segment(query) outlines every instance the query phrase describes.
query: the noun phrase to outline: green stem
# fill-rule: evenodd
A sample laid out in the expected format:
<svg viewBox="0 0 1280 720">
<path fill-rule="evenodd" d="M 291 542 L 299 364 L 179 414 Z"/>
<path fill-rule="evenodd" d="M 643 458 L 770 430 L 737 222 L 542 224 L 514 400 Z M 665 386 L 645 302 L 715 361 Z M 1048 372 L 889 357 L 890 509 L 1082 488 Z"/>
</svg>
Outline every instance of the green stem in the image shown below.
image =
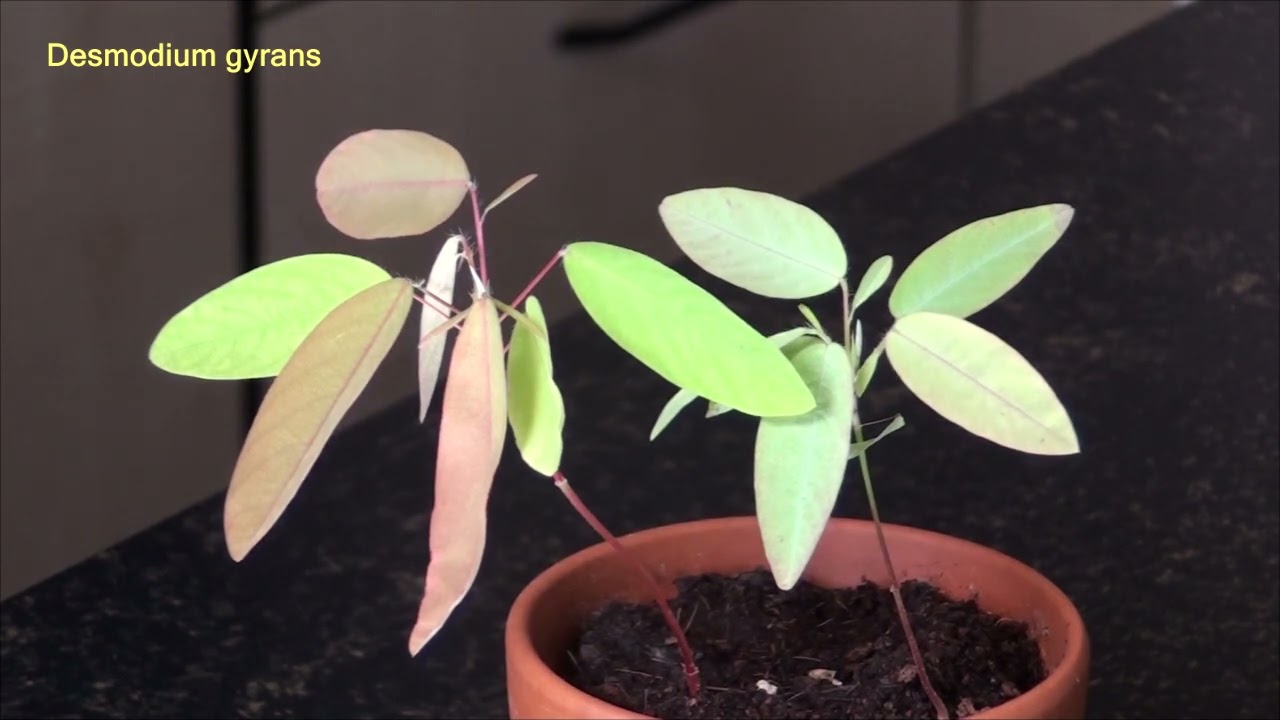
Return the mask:
<svg viewBox="0 0 1280 720">
<path fill-rule="evenodd" d="M 872 485 L 867 453 L 863 452 L 859 456 L 859 463 L 878 541 L 889 577 L 891 593 L 894 599 L 897 611 L 922 688 L 933 705 L 939 720 L 948 720 L 949 716 L 947 708 L 933 687 L 930 680 L 903 601 L 880 518 Z M 853 426 L 856 441 L 860 443 L 864 442 L 862 427 L 855 410 L 855 418 Z"/>
<path fill-rule="evenodd" d="M 949 720 L 949 714 L 945 705 L 933 687 L 916 640 L 900 590 L 883 529 L 872 485 L 867 451 L 858 454 L 859 464 L 879 545 L 890 582 L 890 589 L 914 664 L 923 689 L 934 707 L 938 720 Z M 845 347 L 856 372 L 861 359 L 852 360 L 852 343 L 851 338 L 852 314 L 850 305 L 847 278 L 841 278 L 843 324 L 845 329 Z M 852 424 L 856 442 L 860 444 L 865 442 L 858 406 L 858 399 L 855 393 L 853 400 L 854 415 Z"/>
<path fill-rule="evenodd" d="M 850 306 L 849 287 L 847 277 L 843 277 L 840 281 L 841 294 L 842 298 L 842 314 L 844 330 L 844 346 L 847 353 L 852 353 L 852 346 L 851 329 L 852 317 L 849 310 Z M 861 363 L 861 358 L 858 358 L 857 362 Z M 854 369 L 856 371 L 856 365 Z"/>
</svg>

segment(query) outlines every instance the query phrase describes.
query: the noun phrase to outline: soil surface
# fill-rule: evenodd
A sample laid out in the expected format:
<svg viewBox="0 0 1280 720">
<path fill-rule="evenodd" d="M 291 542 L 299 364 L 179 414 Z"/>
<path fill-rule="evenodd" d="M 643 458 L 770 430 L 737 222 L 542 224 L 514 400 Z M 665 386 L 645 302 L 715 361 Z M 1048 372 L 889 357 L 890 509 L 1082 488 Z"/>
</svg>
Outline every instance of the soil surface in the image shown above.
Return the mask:
<svg viewBox="0 0 1280 720">
<path fill-rule="evenodd" d="M 679 597 L 671 602 L 694 650 L 704 688 L 700 702 L 690 707 L 677 647 L 655 604 L 610 604 L 586 621 L 566 679 L 580 688 L 615 705 L 658 718 L 918 718 L 933 720 L 937 717 L 918 680 L 889 590 L 871 583 L 831 591 L 803 581 L 790 591 L 779 591 L 767 569 L 735 576 L 703 575 L 678 579 Z M 954 601 L 928 583 L 910 582 L 903 585 L 903 596 L 933 684 L 955 719 L 997 705 L 1034 687 L 1045 677 L 1045 667 L 1026 626 L 982 612 L 972 600 Z"/>
</svg>

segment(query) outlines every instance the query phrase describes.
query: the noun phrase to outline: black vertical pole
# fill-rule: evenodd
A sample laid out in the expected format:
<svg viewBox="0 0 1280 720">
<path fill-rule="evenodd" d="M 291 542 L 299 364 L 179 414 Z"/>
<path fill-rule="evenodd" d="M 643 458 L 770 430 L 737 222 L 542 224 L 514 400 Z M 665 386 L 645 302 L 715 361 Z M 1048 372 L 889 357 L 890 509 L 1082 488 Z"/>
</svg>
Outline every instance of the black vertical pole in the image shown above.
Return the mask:
<svg viewBox="0 0 1280 720">
<path fill-rule="evenodd" d="M 260 260 L 258 162 L 258 114 L 256 74 L 251 72 L 243 72 L 236 75 L 236 121 L 238 160 L 238 191 L 239 241 L 238 249 L 240 272 L 247 272 L 257 267 Z M 255 48 L 257 44 L 252 0 L 241 0 L 236 5 L 235 43 L 238 48 Z M 244 384 L 244 433 L 248 432 L 263 394 L 263 382 L 251 379 Z"/>
</svg>

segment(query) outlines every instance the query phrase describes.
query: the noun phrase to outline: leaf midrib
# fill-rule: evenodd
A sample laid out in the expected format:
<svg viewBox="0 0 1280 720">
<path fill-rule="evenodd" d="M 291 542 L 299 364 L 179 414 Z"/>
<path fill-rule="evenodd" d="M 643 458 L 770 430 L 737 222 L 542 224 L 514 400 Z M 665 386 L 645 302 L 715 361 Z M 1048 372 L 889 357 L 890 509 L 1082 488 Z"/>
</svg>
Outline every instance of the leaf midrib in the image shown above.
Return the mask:
<svg viewBox="0 0 1280 720">
<path fill-rule="evenodd" d="M 1022 234 L 1015 239 L 983 255 L 975 262 L 968 263 L 962 272 L 952 275 L 945 281 L 935 285 L 932 293 L 923 296 L 903 313 L 904 315 L 919 311 L 927 307 L 932 301 L 957 284 L 969 278 L 979 269 L 991 263 L 994 259 L 1007 253 L 1016 247 L 1029 241 L 1042 226 Z"/>
<path fill-rule="evenodd" d="M 1064 444 L 1068 444 L 1066 439 L 1032 415 L 1019 405 L 1011 401 L 1006 397 L 933 350 L 902 332 L 895 326 L 889 331 L 909 342 L 962 377 L 971 382 L 1012 410 L 1057 439 Z"/>
<path fill-rule="evenodd" d="M 335 193 L 359 193 L 382 189 L 411 189 L 419 187 L 428 187 L 466 185 L 467 181 L 463 179 L 407 179 L 403 180 L 378 180 L 349 183 L 336 183 L 318 189 L 318 193 L 325 195 Z"/>
<path fill-rule="evenodd" d="M 357 360 L 340 384 L 338 392 L 333 395 L 323 415 L 303 445 L 302 450 L 291 465 L 288 480 L 282 489 L 286 490 L 292 484 L 305 457 L 315 445 L 323 427 L 332 414 L 339 401 L 352 385 L 352 380 L 366 364 L 373 348 L 382 335 L 395 312 L 405 288 L 401 288 L 394 301 L 390 303 L 379 322 L 377 331 L 370 336 L 370 341 L 366 343 Z M 271 517 L 282 494 L 276 491 L 266 517 Z M 260 525 L 254 532 L 251 547 L 261 540 L 265 533 Z M 259 464 L 252 472 L 256 472 Z M 264 461 L 270 459 L 269 455 Z"/>
<path fill-rule="evenodd" d="M 712 228 L 718 232 L 758 249 L 776 256 L 824 276 L 839 281 L 839 276 L 813 264 L 769 246 L 761 244 L 744 235 L 730 230 L 722 226 L 699 217 L 679 208 L 671 208 L 671 212 L 682 217 Z"/>
</svg>

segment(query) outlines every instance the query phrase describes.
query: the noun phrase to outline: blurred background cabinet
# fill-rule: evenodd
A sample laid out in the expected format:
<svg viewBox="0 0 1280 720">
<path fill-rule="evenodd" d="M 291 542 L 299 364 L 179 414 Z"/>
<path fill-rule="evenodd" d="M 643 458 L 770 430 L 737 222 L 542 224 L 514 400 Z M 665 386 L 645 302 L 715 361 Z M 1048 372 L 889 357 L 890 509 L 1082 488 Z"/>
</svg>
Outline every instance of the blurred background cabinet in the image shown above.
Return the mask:
<svg viewBox="0 0 1280 720">
<path fill-rule="evenodd" d="M 362 2 L 258 0 L 257 47 L 319 49 L 321 67 L 257 70 L 259 264 L 306 252 L 340 251 L 366 255 L 398 274 L 423 277 L 445 232 L 469 225 L 463 212 L 430 236 L 363 243 L 341 236 L 324 222 L 314 201 L 314 172 L 329 149 L 349 134 L 374 127 L 410 127 L 439 135 L 459 148 L 489 199 L 526 172 L 540 176 L 487 222 L 495 290 L 508 298 L 566 241 L 598 240 L 632 247 L 668 261 L 678 256 L 655 212 L 662 196 L 698 186 L 735 185 L 802 197 L 1166 12 L 1173 6 L 1164 0 L 857 2 L 794 0 L 713 3 L 629 42 L 570 51 L 555 41 L 566 28 L 583 22 L 624 23 L 670 5 L 660 0 Z M 0 597 L 9 595 L 225 487 L 246 425 L 239 385 L 172 378 L 147 364 L 146 348 L 165 319 L 192 299 L 243 270 L 237 200 L 238 77 L 223 71 L 48 68 L 45 43 L 56 40 L 73 47 L 236 47 L 236 4 L 229 2 L 7 2 L 1 3 L 2 52 L 3 446 Z M 353 422 L 414 392 L 413 346 L 403 337 L 345 423 Z M 559 273 L 538 291 L 553 320 L 578 309 Z"/>
<path fill-rule="evenodd" d="M 974 104 L 984 105 L 1067 64 L 1076 58 L 1091 52 L 1152 21 L 1180 4 L 1164 0 L 980 0 L 974 3 L 972 40 L 974 48 L 972 69 L 967 81 L 972 89 Z"/>
<path fill-rule="evenodd" d="M 238 272 L 233 77 L 221 69 L 99 68 L 48 67 L 47 42 L 60 42 L 71 48 L 154 48 L 161 41 L 180 47 L 225 47 L 231 43 L 233 8 L 228 2 L 0 2 L 0 326 L 4 335 L 0 347 L 0 594 L 7 596 L 223 488 L 239 442 L 242 392 L 235 385 L 189 381 L 156 371 L 146 359 L 149 345 L 166 318 L 199 293 Z"/>
</svg>

